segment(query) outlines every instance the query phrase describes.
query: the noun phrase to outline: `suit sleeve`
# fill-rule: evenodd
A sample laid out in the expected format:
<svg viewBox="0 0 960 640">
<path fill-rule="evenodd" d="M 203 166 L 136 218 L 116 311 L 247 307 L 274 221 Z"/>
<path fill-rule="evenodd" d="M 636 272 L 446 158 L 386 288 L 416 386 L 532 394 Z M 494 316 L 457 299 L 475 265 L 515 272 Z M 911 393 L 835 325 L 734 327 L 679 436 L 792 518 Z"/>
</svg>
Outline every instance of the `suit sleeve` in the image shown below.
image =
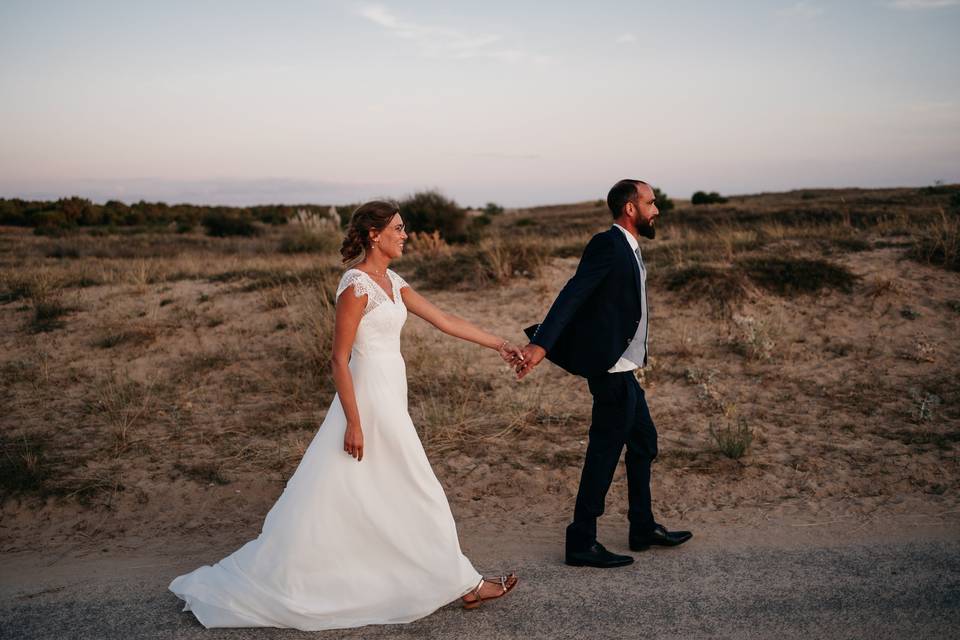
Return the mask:
<svg viewBox="0 0 960 640">
<path fill-rule="evenodd" d="M 549 353 L 559 336 L 581 306 L 589 297 L 610 271 L 614 261 L 614 253 L 610 235 L 602 232 L 594 236 L 585 248 L 576 272 L 560 292 L 543 321 L 532 338 L 531 343 L 541 346 Z"/>
</svg>

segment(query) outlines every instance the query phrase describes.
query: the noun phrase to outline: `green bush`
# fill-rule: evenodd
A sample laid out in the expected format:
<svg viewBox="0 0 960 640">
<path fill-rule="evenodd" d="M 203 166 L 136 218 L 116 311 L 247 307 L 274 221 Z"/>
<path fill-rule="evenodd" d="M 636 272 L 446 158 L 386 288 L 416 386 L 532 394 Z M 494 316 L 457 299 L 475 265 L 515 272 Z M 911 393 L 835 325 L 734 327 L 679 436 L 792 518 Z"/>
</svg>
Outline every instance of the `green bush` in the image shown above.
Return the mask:
<svg viewBox="0 0 960 640">
<path fill-rule="evenodd" d="M 654 196 L 656 200 L 655 203 L 660 212 L 665 212 L 674 209 L 674 203 L 667 194 L 663 192 L 657 187 L 653 187 Z"/>
<path fill-rule="evenodd" d="M 691 204 L 696 205 L 720 203 L 726 203 L 728 200 L 717 192 L 712 192 L 696 191 L 691 198 Z"/>
<path fill-rule="evenodd" d="M 504 211 L 503 207 L 493 202 L 488 202 L 483 210 L 486 215 L 491 216 L 501 215 Z"/>
<path fill-rule="evenodd" d="M 436 190 L 414 193 L 399 203 L 400 211 L 406 225 L 407 232 L 429 232 L 438 231 L 443 238 L 448 241 L 462 241 L 466 240 L 467 218 L 465 210 L 458 206 L 456 202 L 447 198 Z"/>
<path fill-rule="evenodd" d="M 248 237 L 258 235 L 259 231 L 251 218 L 233 213 L 216 211 L 206 214 L 202 220 L 202 224 L 206 229 L 206 234 L 215 237 L 242 236 Z"/>
<path fill-rule="evenodd" d="M 735 424 L 728 423 L 720 425 L 710 422 L 709 431 L 719 451 L 725 456 L 732 459 L 738 459 L 744 455 L 749 448 L 753 440 L 753 431 L 744 419 L 740 418 Z"/>
</svg>

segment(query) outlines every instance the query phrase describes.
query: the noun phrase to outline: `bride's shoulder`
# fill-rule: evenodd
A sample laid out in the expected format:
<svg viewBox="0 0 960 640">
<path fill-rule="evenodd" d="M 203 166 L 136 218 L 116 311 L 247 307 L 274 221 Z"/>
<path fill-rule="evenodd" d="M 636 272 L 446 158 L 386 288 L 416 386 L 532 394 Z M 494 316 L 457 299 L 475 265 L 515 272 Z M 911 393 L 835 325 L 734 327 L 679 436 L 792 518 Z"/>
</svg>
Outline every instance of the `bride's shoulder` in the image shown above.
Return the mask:
<svg viewBox="0 0 960 640">
<path fill-rule="evenodd" d="M 392 280 L 397 284 L 397 288 L 409 287 L 409 285 L 401 276 L 391 269 L 387 268 L 387 272 Z"/>
<path fill-rule="evenodd" d="M 345 290 L 351 286 L 354 286 L 354 292 L 358 297 L 368 293 L 368 290 L 366 274 L 362 270 L 354 268 L 350 268 L 343 273 L 339 282 L 336 293 L 337 297 Z"/>
</svg>

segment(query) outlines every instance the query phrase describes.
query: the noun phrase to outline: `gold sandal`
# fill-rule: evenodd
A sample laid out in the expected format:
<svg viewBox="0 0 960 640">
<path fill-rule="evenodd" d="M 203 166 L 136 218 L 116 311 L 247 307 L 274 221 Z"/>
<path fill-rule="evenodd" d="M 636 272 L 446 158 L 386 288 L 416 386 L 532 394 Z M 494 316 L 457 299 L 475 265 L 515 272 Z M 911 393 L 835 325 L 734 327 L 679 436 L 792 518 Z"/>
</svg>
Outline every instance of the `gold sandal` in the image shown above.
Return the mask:
<svg viewBox="0 0 960 640">
<path fill-rule="evenodd" d="M 519 581 L 517 576 L 513 573 L 507 575 L 503 575 L 491 578 L 483 577 L 474 589 L 462 597 L 465 609 L 474 609 L 479 607 L 483 601 L 495 599 L 502 597 L 508 593 L 516 586 Z M 500 585 L 501 592 L 497 595 L 484 597 L 479 594 L 485 582 Z M 471 596 L 474 598 L 470 600 L 466 599 Z"/>
</svg>

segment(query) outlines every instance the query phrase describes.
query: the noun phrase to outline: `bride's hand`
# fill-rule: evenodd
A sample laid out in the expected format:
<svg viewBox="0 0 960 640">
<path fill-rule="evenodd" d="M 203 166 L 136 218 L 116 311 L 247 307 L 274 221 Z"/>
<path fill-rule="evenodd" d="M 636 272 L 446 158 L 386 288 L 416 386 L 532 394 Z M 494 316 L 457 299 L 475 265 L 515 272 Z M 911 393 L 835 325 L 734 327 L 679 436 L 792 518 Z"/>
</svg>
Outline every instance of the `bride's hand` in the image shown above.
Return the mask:
<svg viewBox="0 0 960 640">
<path fill-rule="evenodd" d="M 357 459 L 358 462 L 362 460 L 364 446 L 362 428 L 358 425 L 348 425 L 345 432 L 344 441 L 344 450 L 353 457 Z"/>
<path fill-rule="evenodd" d="M 497 350 L 498 353 L 503 360 L 512 366 L 516 366 L 524 359 L 522 351 L 520 348 L 507 341 L 504 341 Z"/>
</svg>

